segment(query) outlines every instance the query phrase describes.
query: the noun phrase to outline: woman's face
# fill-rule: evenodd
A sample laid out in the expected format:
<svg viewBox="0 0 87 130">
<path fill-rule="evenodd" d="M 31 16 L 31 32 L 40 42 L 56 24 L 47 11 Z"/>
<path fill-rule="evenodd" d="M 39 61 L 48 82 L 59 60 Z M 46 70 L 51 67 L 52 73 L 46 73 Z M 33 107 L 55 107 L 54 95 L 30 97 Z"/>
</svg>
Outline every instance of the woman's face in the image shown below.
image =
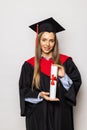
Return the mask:
<svg viewBox="0 0 87 130">
<path fill-rule="evenodd" d="M 40 39 L 40 43 L 42 54 L 43 55 L 48 56 L 46 55 L 51 55 L 52 53 L 53 47 L 54 49 L 55 41 L 55 37 L 54 33 L 50 32 L 51 33 L 47 32 L 44 32 L 41 37 Z"/>
</svg>

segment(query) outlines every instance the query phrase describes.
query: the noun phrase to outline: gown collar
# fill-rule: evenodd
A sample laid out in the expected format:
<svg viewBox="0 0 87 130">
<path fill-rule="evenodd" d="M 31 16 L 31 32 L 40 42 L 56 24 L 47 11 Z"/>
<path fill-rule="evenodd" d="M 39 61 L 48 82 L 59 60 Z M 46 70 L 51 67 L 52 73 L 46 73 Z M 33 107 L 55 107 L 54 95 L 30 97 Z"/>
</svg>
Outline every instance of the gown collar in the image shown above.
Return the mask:
<svg viewBox="0 0 87 130">
<path fill-rule="evenodd" d="M 40 61 L 40 71 L 44 74 L 48 76 L 50 76 L 51 66 L 53 63 L 54 65 L 54 62 L 52 58 L 47 59 L 46 57 L 41 56 Z M 60 55 L 60 60 L 63 65 L 69 58 L 73 59 L 71 57 L 61 54 Z M 27 60 L 26 62 L 27 62 L 33 66 L 34 68 L 34 65 L 35 57 L 31 57 L 33 58 Z"/>
<path fill-rule="evenodd" d="M 52 57 L 48 57 L 48 58 L 42 55 L 41 54 L 41 58 L 45 58 L 43 59 L 50 61 L 48 60 L 52 60 Z"/>
</svg>

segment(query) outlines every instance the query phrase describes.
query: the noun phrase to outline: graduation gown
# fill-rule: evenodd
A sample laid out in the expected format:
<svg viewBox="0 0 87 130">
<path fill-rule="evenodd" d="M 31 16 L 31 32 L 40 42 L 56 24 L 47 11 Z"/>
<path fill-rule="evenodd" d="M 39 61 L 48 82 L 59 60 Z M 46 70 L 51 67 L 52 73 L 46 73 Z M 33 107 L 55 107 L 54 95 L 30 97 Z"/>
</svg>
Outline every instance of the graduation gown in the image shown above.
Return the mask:
<svg viewBox="0 0 87 130">
<path fill-rule="evenodd" d="M 61 100 L 59 101 L 54 101 L 56 102 L 50 101 L 46 101 L 44 98 L 42 102 L 35 104 L 27 102 L 25 102 L 25 98 L 37 98 L 38 94 L 42 91 L 49 92 L 50 88 L 50 74 L 51 64 L 53 63 L 53 59 L 47 60 L 45 58 L 41 58 L 40 61 L 40 88 L 38 89 L 34 88 L 32 91 L 32 81 L 34 69 L 34 57 L 24 62 L 24 64 L 23 64 L 20 76 L 19 84 L 20 100 L 21 116 L 26 116 L 26 130 L 74 130 L 73 119 L 73 106 L 77 105 L 76 104 L 76 97 L 81 84 L 81 77 L 79 72 L 71 57 L 70 57 L 60 54 L 60 60 L 62 63 L 64 65 L 66 74 L 70 77 L 73 82 L 73 83 L 68 91 L 63 87 L 62 83 L 58 80 L 56 97 L 57 97 Z"/>
</svg>

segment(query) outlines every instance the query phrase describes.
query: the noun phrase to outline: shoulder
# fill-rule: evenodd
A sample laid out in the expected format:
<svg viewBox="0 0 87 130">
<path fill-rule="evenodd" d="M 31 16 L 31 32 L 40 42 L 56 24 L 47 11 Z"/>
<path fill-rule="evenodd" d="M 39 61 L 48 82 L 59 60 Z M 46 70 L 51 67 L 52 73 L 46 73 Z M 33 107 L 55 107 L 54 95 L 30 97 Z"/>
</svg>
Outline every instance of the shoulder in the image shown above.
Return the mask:
<svg viewBox="0 0 87 130">
<path fill-rule="evenodd" d="M 63 55 L 65 54 L 60 54 L 60 60 L 64 66 L 67 73 L 75 72 L 79 73 L 78 67 L 76 65 L 71 56 Z"/>
<path fill-rule="evenodd" d="M 34 65 L 34 59 L 36 58 L 32 57 L 29 59 L 25 60 L 22 66 L 22 70 L 28 70 L 29 69 L 30 70 Z"/>
<path fill-rule="evenodd" d="M 72 60 L 72 57 L 64 54 L 60 54 L 60 57 L 59 55 L 61 63 L 64 64 L 66 62 L 68 61 L 66 60 Z"/>
<path fill-rule="evenodd" d="M 32 65 L 33 67 L 34 65 L 35 57 L 31 57 L 31 58 L 25 61 L 27 63 Z"/>
<path fill-rule="evenodd" d="M 72 57 L 64 54 L 60 54 L 59 57 L 62 64 L 64 64 L 67 60 L 71 59 L 72 61 Z M 25 63 L 27 63 L 33 66 L 34 66 L 35 61 L 35 57 L 34 56 L 30 58 L 25 61 Z"/>
</svg>

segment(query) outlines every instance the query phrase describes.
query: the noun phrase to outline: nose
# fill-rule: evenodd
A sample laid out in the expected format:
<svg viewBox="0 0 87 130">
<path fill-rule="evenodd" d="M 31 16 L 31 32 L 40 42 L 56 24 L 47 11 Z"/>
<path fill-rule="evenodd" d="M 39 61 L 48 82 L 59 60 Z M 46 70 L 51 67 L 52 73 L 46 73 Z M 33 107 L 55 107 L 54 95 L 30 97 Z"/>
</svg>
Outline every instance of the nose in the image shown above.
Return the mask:
<svg viewBox="0 0 87 130">
<path fill-rule="evenodd" d="M 47 40 L 46 45 L 49 46 L 50 44 L 49 40 L 48 42 Z"/>
</svg>

